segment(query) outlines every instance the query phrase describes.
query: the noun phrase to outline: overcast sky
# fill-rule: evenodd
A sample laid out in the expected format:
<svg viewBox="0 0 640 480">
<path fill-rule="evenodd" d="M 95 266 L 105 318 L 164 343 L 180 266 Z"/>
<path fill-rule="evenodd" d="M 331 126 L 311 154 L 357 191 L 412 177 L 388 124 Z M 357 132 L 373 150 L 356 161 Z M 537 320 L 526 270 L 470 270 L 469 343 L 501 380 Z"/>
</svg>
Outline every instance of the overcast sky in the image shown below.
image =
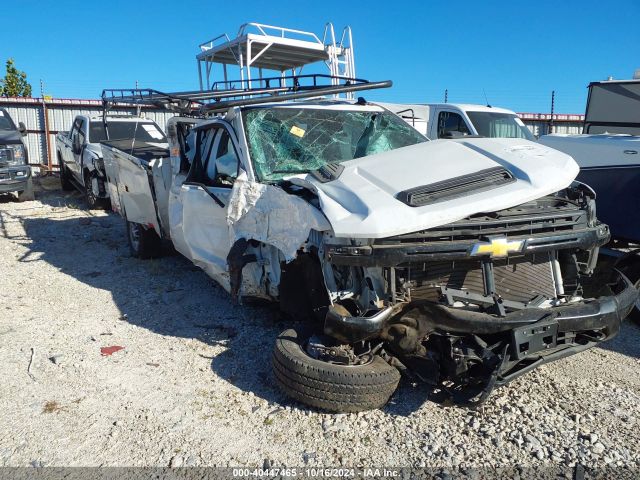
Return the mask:
<svg viewBox="0 0 640 480">
<path fill-rule="evenodd" d="M 442 101 L 447 88 L 450 102 L 485 103 L 485 95 L 489 103 L 522 112 L 549 112 L 551 91 L 556 90 L 556 113 L 583 113 L 588 82 L 608 78 L 630 78 L 640 65 L 640 0 L 620 0 L 610 3 L 598 1 L 422 1 L 282 1 L 274 2 L 245 0 L 240 2 L 180 0 L 128 1 L 43 1 L 3 2 L 0 35 L 0 62 L 14 56 L 18 67 L 27 72 L 36 96 L 40 95 L 39 79 L 44 80 L 45 94 L 67 98 L 97 98 L 103 88 L 133 87 L 137 79 L 139 86 L 173 91 L 199 88 L 195 57 L 200 43 L 225 32 L 234 37 L 241 23 L 252 21 L 312 31 L 321 36 L 326 22 L 332 21 L 339 32 L 345 24 L 353 28 L 357 76 L 373 80 L 393 79 L 393 89 L 366 94 L 370 99 L 421 103 Z"/>
</svg>

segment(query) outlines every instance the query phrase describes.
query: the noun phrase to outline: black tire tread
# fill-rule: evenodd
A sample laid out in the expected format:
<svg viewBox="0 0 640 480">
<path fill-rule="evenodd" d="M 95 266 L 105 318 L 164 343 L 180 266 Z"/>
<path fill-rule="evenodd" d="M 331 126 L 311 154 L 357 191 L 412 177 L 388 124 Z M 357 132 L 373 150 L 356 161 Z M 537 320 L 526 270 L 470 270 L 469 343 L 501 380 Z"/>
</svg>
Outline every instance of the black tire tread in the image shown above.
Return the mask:
<svg viewBox="0 0 640 480">
<path fill-rule="evenodd" d="M 302 403 L 328 411 L 339 412 L 355 412 L 379 408 L 385 405 L 397 387 L 400 377 L 398 370 L 388 364 L 380 356 L 374 356 L 370 363 L 363 365 L 348 366 L 328 363 L 309 357 L 302 347 L 302 337 L 294 330 L 287 330 L 278 337 L 272 358 L 274 374 L 277 384 L 286 394 Z"/>
<path fill-rule="evenodd" d="M 301 388 L 308 388 L 322 391 L 330 389 L 337 385 L 341 385 L 342 391 L 338 394 L 346 396 L 350 396 L 366 394 L 373 395 L 380 394 L 381 390 L 380 387 L 388 386 L 390 387 L 396 384 L 396 380 L 386 383 L 370 385 L 352 385 L 344 383 L 339 383 L 328 381 L 324 381 L 313 379 L 303 375 L 292 372 L 274 356 L 273 361 L 274 372 L 293 381 L 297 382 Z"/>
</svg>

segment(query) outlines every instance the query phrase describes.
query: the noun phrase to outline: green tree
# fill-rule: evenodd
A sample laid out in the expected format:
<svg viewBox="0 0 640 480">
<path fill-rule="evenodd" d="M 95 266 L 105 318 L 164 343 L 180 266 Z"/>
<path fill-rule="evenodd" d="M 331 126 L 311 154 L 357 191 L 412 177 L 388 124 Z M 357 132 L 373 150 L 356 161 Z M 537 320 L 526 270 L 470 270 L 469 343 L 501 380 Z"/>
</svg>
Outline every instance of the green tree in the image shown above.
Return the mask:
<svg viewBox="0 0 640 480">
<path fill-rule="evenodd" d="M 13 58 L 9 58 L 6 63 L 6 74 L 4 78 L 0 80 L 0 96 L 9 97 L 31 97 L 32 89 L 31 85 L 27 81 L 27 77 L 26 73 L 17 69 Z"/>
</svg>

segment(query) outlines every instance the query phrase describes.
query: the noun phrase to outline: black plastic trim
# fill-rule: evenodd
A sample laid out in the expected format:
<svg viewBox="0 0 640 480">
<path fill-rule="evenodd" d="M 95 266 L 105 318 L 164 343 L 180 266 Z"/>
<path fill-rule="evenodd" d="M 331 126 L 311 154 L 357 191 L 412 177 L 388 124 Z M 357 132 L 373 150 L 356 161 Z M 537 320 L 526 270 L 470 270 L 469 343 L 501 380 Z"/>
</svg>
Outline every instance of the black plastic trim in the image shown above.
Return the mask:
<svg viewBox="0 0 640 480">
<path fill-rule="evenodd" d="M 396 266 L 404 263 L 479 258 L 470 256 L 471 248 L 479 242 L 473 239 L 464 241 L 400 243 L 393 245 L 374 245 L 358 248 L 360 254 L 356 255 L 341 252 L 342 246 L 328 246 L 326 255 L 329 261 L 336 265 L 361 266 L 365 267 L 382 266 Z M 577 230 L 570 230 L 565 233 L 548 234 L 526 237 L 509 237 L 509 240 L 524 240 L 524 245 L 520 255 L 529 253 L 546 252 L 573 248 L 587 250 L 600 246 L 608 242 L 610 235 L 608 228 L 604 225 Z"/>
<path fill-rule="evenodd" d="M 441 201 L 454 199 L 472 193 L 476 193 L 514 182 L 516 181 L 513 175 L 503 167 L 494 167 L 469 174 L 464 175 L 438 182 L 409 189 L 398 193 L 395 198 L 407 205 L 413 207 L 418 207 L 434 203 Z"/>
</svg>

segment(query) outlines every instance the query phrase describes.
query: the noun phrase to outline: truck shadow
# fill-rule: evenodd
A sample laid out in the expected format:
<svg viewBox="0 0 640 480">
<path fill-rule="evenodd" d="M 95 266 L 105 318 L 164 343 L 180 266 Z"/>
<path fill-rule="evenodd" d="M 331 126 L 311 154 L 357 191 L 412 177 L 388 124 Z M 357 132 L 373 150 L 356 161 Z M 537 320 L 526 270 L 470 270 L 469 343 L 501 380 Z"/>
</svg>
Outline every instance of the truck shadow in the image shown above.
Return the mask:
<svg viewBox="0 0 640 480">
<path fill-rule="evenodd" d="M 139 260 L 131 257 L 127 246 L 124 223 L 120 217 L 112 213 L 88 210 L 74 195 L 64 197 L 58 192 L 40 192 L 37 199 L 47 207 L 39 206 L 40 212 L 34 215 L 34 208 L 0 210 L 0 235 L 25 248 L 18 258 L 18 262 L 46 262 L 61 272 L 86 285 L 109 292 L 120 313 L 119 319 L 161 335 L 199 340 L 204 344 L 201 356 L 211 359 L 211 372 L 246 392 L 250 392 L 274 405 L 291 405 L 301 409 L 309 409 L 289 399 L 276 387 L 271 370 L 271 352 L 277 335 L 291 326 L 291 322 L 282 320 L 275 306 L 248 302 L 239 306 L 232 304 L 229 295 L 203 272 L 177 253 L 153 260 Z M 418 408 L 427 400 L 428 392 L 423 388 L 414 388 L 407 382 L 402 382 L 400 389 L 385 410 L 394 415 L 405 415 Z M 14 222 L 19 223 L 22 229 L 5 227 Z"/>
<path fill-rule="evenodd" d="M 17 261 L 27 263 L 45 262 L 81 283 L 97 289 L 108 291 L 120 313 L 119 319 L 162 335 L 194 339 L 204 342 L 202 352 L 212 352 L 212 368 L 217 374 L 227 378 L 243 390 L 251 390 L 270 401 L 276 401 L 276 397 L 268 385 L 262 385 L 262 370 L 268 367 L 272 341 L 279 332 L 278 327 L 261 325 L 261 319 L 272 317 L 270 309 L 262 306 L 232 306 L 228 295 L 201 271 L 180 255 L 172 254 L 163 258 L 145 261 L 132 258 L 127 247 L 124 222 L 116 214 L 88 210 L 81 204 L 74 209 L 58 208 L 59 195 L 48 199 L 37 196 L 49 208 L 38 205 L 35 210 L 16 204 L 15 208 L 0 209 L 0 235 L 16 244 Z"/>
</svg>

